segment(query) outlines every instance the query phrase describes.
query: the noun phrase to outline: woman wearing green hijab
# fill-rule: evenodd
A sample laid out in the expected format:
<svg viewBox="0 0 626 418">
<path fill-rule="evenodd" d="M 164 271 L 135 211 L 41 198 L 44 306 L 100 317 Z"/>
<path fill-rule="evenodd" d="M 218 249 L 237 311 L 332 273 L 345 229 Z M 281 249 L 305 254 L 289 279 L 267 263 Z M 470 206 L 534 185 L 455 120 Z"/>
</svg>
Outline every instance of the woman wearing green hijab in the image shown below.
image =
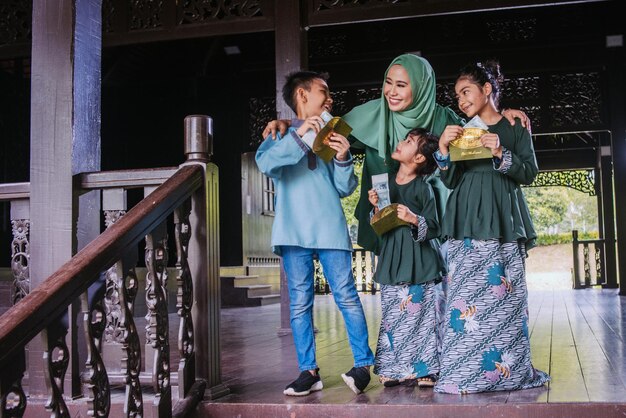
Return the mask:
<svg viewBox="0 0 626 418">
<path fill-rule="evenodd" d="M 361 193 L 355 213 L 358 223 L 358 243 L 362 248 L 379 253 L 379 238 L 369 224 L 370 206 L 367 195 L 372 186 L 371 176 L 388 172 L 394 169 L 394 162 L 390 157 L 398 143 L 402 141 L 410 130 L 419 127 L 439 135 L 447 125 L 461 124 L 463 120 L 449 108 L 444 108 L 436 103 L 436 83 L 433 69 L 426 59 L 412 54 L 404 54 L 395 58 L 386 70 L 381 98 L 372 100 L 351 110 L 343 117 L 352 128 L 353 148 L 364 148 L 365 157 L 361 183 Z M 443 215 L 443 210 L 448 192 L 435 175 L 430 181 L 435 191 L 439 216 Z M 394 84 L 406 85 L 406 81 L 412 97 L 405 106 L 393 104 Z M 403 80 L 390 76 L 390 72 L 395 66 L 402 66 L 409 80 Z"/>
<path fill-rule="evenodd" d="M 367 195 L 368 190 L 372 187 L 371 176 L 388 172 L 394 168 L 390 155 L 410 130 L 417 127 L 426 129 L 439 136 L 447 125 L 462 124 L 463 120 L 453 110 L 436 104 L 436 84 L 434 72 L 428 60 L 413 54 L 402 54 L 394 59 L 386 70 L 381 98 L 372 100 L 356 107 L 343 117 L 353 129 L 349 139 L 355 148 L 364 150 L 365 156 L 363 172 L 361 180 L 361 192 L 355 214 L 359 224 L 357 242 L 363 248 L 378 254 L 380 246 L 378 237 L 370 226 L 369 219 L 370 206 Z M 402 66 L 408 75 L 407 83 L 411 93 L 410 99 L 405 101 L 403 106 L 396 104 L 390 95 L 385 96 L 385 88 L 388 84 L 390 70 L 396 66 Z M 437 172 L 430 180 L 436 195 L 439 216 L 442 215 L 449 192 L 441 182 Z M 283 120 L 269 122 L 263 133 L 265 139 L 270 133 L 274 137 L 277 130 L 285 132 L 290 121 Z M 523 111 L 509 110 L 503 114 L 513 126 L 516 117 L 521 119 L 523 126 L 529 126 L 529 122 Z"/>
</svg>

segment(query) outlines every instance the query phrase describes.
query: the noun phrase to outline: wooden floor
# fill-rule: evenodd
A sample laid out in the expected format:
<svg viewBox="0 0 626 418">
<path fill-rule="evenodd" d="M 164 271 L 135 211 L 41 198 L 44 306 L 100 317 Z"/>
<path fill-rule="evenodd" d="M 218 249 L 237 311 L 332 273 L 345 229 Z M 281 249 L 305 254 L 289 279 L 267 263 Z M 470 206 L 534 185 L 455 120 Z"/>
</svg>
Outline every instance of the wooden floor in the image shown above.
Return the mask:
<svg viewBox="0 0 626 418">
<path fill-rule="evenodd" d="M 222 309 L 222 378 L 232 393 L 216 400 L 202 402 L 194 417 L 317 417 L 383 417 L 387 418 L 456 417 L 468 418 L 505 417 L 605 418 L 626 417 L 626 297 L 619 297 L 616 290 L 587 289 L 585 290 L 533 291 L 529 292 L 529 304 L 532 357 L 534 366 L 551 374 L 552 380 L 546 387 L 519 391 L 463 395 L 434 394 L 432 390 L 407 387 L 384 388 L 372 374 L 372 382 L 363 394 L 355 395 L 343 382 L 339 375 L 352 367 L 352 357 L 341 317 L 331 296 L 316 296 L 315 315 L 317 355 L 324 389 L 304 397 L 287 397 L 282 394 L 283 388 L 299 374 L 291 335 L 280 337 L 277 333 L 280 322 L 280 308 L 278 304 L 258 307 Z M 370 334 L 370 346 L 375 349 L 380 317 L 380 295 L 362 294 L 361 298 L 367 317 Z M 122 417 L 123 386 L 114 387 L 111 417 Z M 177 314 L 170 314 L 172 365 L 176 364 Z M 150 387 L 144 388 L 145 418 L 152 417 Z M 84 404 L 79 400 L 69 403 L 74 416 L 83 416 Z M 34 408 L 27 408 L 27 417 L 48 416 L 31 403 Z M 137 318 L 137 325 L 140 330 L 142 318 Z M 176 399 L 177 388 L 173 387 L 172 393 Z"/>
<path fill-rule="evenodd" d="M 317 405 L 317 417 L 322 410 L 335 411 L 331 406 L 352 404 L 360 407 L 343 412 L 341 416 L 369 416 L 363 406 L 403 406 L 394 410 L 396 415 L 416 416 L 412 406 L 421 405 L 429 409 L 421 409 L 427 416 L 447 411 L 449 415 L 480 416 L 490 411 L 503 416 L 562 416 L 601 417 L 626 416 L 626 298 L 618 296 L 617 290 L 588 289 L 584 290 L 534 291 L 529 292 L 529 304 L 532 357 L 535 367 L 548 372 L 553 379 L 546 387 L 512 392 L 501 392 L 460 396 L 433 393 L 431 389 L 404 387 L 384 388 L 372 374 L 372 382 L 364 394 L 356 395 L 343 383 L 340 374 L 352 367 L 352 358 L 342 320 L 331 296 L 317 296 L 315 303 L 315 324 L 319 331 L 316 337 L 317 353 L 324 389 L 305 397 L 288 397 L 281 394 L 284 387 L 299 374 L 291 336 L 277 337 L 280 315 L 279 305 L 248 308 L 222 309 L 223 380 L 233 393 L 204 406 L 206 411 L 213 411 L 213 416 L 282 416 L 287 404 L 294 412 L 299 405 Z M 361 298 L 367 317 L 370 334 L 370 346 L 375 349 L 380 317 L 379 295 L 362 294 Z"/>
</svg>

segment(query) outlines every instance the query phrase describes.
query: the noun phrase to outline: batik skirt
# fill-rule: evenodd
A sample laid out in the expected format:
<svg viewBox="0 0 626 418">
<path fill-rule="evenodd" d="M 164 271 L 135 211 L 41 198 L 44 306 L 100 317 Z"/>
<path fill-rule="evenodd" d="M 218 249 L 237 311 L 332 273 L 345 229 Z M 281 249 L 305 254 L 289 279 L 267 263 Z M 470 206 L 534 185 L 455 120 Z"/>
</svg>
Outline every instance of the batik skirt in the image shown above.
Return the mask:
<svg viewBox="0 0 626 418">
<path fill-rule="evenodd" d="M 440 364 L 440 376 L 435 388 L 436 392 L 461 394 L 490 391 L 523 389 L 541 386 L 551 379 L 547 374 L 532 367 L 528 328 L 528 300 L 525 276 L 525 246 L 516 242 L 502 244 L 498 239 L 484 240 L 461 240 L 450 240 L 448 251 L 448 275 L 445 326 Z"/>
<path fill-rule="evenodd" d="M 381 303 L 382 313 L 381 322 L 377 345 L 374 373 L 385 378 L 399 380 L 413 379 L 438 373 L 439 369 L 437 346 L 437 322 L 435 282 L 431 281 L 423 284 L 407 285 L 381 285 Z"/>
</svg>

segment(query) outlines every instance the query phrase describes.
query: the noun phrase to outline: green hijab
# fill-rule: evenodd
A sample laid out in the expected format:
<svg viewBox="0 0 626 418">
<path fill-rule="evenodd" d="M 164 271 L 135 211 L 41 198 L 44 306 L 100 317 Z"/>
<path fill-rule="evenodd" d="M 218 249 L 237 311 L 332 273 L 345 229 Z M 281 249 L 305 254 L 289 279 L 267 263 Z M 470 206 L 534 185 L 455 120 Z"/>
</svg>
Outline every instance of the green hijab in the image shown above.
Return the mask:
<svg viewBox="0 0 626 418">
<path fill-rule="evenodd" d="M 434 71 L 427 60 L 412 54 L 403 54 L 394 59 L 385 72 L 385 81 L 390 68 L 397 64 L 402 65 L 408 73 L 412 91 L 413 101 L 407 109 L 399 112 L 390 111 L 384 95 L 354 108 L 343 117 L 353 129 L 350 140 L 355 148 L 365 148 L 365 163 L 363 168 L 359 201 L 355 210 L 355 216 L 358 220 L 358 244 L 370 251 L 379 252 L 380 240 L 369 224 L 369 215 L 371 208 L 366 194 L 371 187 L 371 175 L 392 171 L 398 164 L 388 158 L 399 142 L 403 140 L 411 129 L 419 127 L 427 129 L 437 135 L 441 134 L 447 125 L 460 123 L 461 119 L 449 108 L 444 108 L 436 104 L 436 84 Z M 437 200 L 438 214 L 442 215 L 448 191 L 437 177 L 431 176 L 433 186 Z M 385 83 L 383 80 L 383 92 Z"/>
<path fill-rule="evenodd" d="M 428 129 L 432 131 L 437 130 L 439 135 L 445 126 L 446 117 L 442 114 L 443 109 L 436 104 L 436 84 L 434 72 L 429 62 L 424 58 L 411 54 L 404 54 L 395 58 L 386 70 L 383 85 L 383 92 L 388 72 L 393 65 L 400 65 L 405 68 L 409 76 L 413 99 L 412 103 L 407 109 L 397 112 L 390 111 L 383 93 L 381 93 L 381 98 L 372 100 L 356 107 L 345 115 L 344 119 L 353 129 L 351 135 L 360 142 L 378 151 L 378 155 L 383 159 L 403 140 L 411 129 L 418 127 Z M 443 123 L 434 123 L 439 121 Z"/>
</svg>

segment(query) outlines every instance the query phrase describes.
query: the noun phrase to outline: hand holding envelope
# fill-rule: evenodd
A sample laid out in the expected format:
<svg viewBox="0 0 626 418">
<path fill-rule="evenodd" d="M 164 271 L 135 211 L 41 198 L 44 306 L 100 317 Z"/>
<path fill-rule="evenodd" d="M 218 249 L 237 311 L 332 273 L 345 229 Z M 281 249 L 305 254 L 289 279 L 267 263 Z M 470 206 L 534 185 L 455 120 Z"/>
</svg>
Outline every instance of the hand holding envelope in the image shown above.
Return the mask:
<svg viewBox="0 0 626 418">
<path fill-rule="evenodd" d="M 456 139 L 450 142 L 449 152 L 451 161 L 492 158 L 492 153 L 490 149 L 486 148 L 481 144 L 480 137 L 488 132 L 488 127 L 478 116 L 474 116 L 463 128 L 463 134 Z"/>
</svg>

